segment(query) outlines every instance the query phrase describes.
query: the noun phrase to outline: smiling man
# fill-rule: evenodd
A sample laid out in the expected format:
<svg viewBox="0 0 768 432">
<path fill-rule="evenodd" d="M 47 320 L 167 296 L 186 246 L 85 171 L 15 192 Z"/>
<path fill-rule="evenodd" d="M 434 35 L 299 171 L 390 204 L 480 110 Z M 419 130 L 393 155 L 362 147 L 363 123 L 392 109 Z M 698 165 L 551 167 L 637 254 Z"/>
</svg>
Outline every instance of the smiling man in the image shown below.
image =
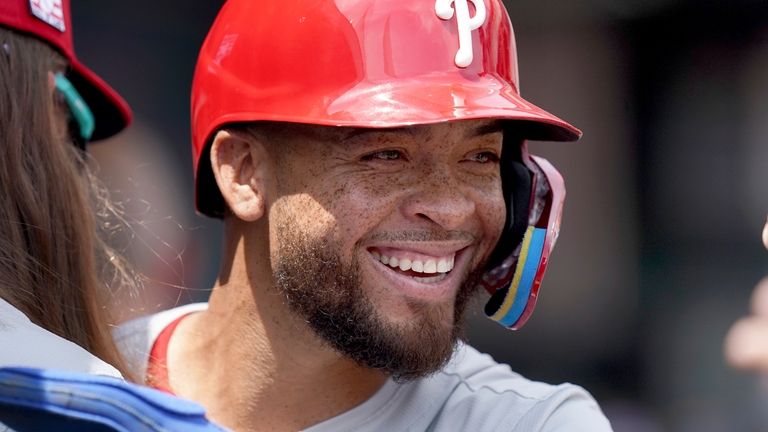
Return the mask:
<svg viewBox="0 0 768 432">
<path fill-rule="evenodd" d="M 501 232 L 505 216 L 499 169 L 502 141 L 500 125 L 486 121 L 470 120 L 443 124 L 384 130 L 274 125 L 260 127 L 249 137 L 233 137 L 231 133 L 221 132 L 214 141 L 214 164 L 225 167 L 216 172 L 219 185 L 227 184 L 231 191 L 248 181 L 255 169 L 235 165 L 240 161 L 222 160 L 216 154 L 232 155 L 231 146 L 259 150 L 250 160 L 271 161 L 262 168 L 274 173 L 274 187 L 246 188 L 250 200 L 272 201 L 267 218 L 273 225 L 271 242 L 271 275 L 277 292 L 283 295 L 272 308 L 284 308 L 285 315 L 299 315 L 319 337 L 319 349 L 328 344 L 361 364 L 401 378 L 415 378 L 436 371 L 452 354 L 464 308 L 477 282 L 477 269 L 486 261 Z M 237 219 L 254 220 L 262 218 L 266 205 L 249 202 L 249 214 L 239 214 Z M 226 190 L 223 194 L 233 209 L 241 198 L 228 197 Z M 234 171 L 248 172 L 243 179 L 233 178 Z M 256 175 L 261 178 L 271 177 L 267 172 Z"/>
<path fill-rule="evenodd" d="M 569 384 L 554 386 L 528 381 L 461 342 L 464 313 L 472 296 L 483 290 L 491 295 L 484 312 L 508 328 L 520 328 L 531 314 L 548 258 L 557 236 L 564 190 L 561 177 L 547 161 L 528 154 L 525 139 L 575 140 L 580 131 L 519 97 L 514 40 L 510 21 L 500 0 L 228 1 L 224 6 L 201 49 L 192 94 L 193 147 L 198 210 L 225 221 L 223 266 L 208 303 L 189 305 L 126 324 L 118 333 L 119 343 L 149 384 L 204 404 L 211 418 L 235 430 L 398 431 L 504 430 L 509 431 L 605 431 L 611 428 L 595 402 L 583 389 Z"/>
</svg>

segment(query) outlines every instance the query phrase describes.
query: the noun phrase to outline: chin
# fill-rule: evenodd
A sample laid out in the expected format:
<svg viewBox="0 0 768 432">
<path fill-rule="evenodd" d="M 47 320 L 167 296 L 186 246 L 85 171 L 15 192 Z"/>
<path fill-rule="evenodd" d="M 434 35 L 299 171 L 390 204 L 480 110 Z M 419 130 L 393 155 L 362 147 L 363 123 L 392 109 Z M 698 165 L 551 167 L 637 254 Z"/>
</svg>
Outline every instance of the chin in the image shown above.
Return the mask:
<svg viewBox="0 0 768 432">
<path fill-rule="evenodd" d="M 283 241 L 292 240 L 296 247 L 289 248 L 277 265 L 274 278 L 290 309 L 305 321 L 320 339 L 344 356 L 365 367 L 377 370 L 399 380 L 413 379 L 431 374 L 440 369 L 451 357 L 462 329 L 462 315 L 477 281 L 449 269 L 446 273 L 453 273 L 436 281 L 411 281 L 367 257 L 359 257 L 350 263 L 343 262 L 338 253 L 341 248 L 323 241 L 308 241 L 300 237 L 292 239 L 289 231 L 282 235 Z M 470 267 L 462 260 L 470 258 L 468 253 L 459 263 L 458 270 Z"/>
</svg>

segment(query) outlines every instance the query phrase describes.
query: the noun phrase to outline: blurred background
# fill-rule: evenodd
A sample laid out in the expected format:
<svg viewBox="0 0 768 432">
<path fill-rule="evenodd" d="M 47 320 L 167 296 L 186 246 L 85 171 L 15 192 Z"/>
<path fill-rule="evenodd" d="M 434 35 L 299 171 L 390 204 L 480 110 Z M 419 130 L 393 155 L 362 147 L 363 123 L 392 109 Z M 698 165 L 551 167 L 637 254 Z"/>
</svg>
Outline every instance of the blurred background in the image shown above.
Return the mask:
<svg viewBox="0 0 768 432">
<path fill-rule="evenodd" d="M 478 314 L 470 319 L 469 341 L 530 378 L 551 382 L 572 381 L 593 392 L 618 431 L 768 431 L 768 392 L 756 376 L 728 369 L 722 358 L 722 340 L 731 322 L 747 312 L 750 290 L 768 271 L 768 257 L 759 239 L 768 208 L 768 59 L 768 3 L 764 0 L 699 1 L 687 0 L 520 0 L 506 2 L 517 34 L 523 96 L 585 130 L 584 138 L 576 144 L 532 143 L 532 151 L 550 159 L 565 176 L 568 192 L 562 231 L 533 319 L 519 332 L 507 332 Z M 75 43 L 81 59 L 120 91 L 134 108 L 134 127 L 113 140 L 91 147 L 114 198 L 124 202 L 137 231 L 127 239 L 127 253 L 150 279 L 144 292 L 122 297 L 121 320 L 186 302 L 205 299 L 217 273 L 221 224 L 194 215 L 189 128 L 189 90 L 197 51 L 222 1 L 140 0 L 125 2 L 74 0 Z"/>
</svg>

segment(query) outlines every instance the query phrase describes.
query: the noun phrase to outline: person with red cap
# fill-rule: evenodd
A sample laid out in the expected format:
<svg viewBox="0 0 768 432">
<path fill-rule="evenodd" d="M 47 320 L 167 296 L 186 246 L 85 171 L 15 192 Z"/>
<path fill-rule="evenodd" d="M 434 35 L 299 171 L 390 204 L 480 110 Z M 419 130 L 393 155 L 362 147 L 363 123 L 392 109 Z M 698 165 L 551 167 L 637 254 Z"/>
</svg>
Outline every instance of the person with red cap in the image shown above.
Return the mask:
<svg viewBox="0 0 768 432">
<path fill-rule="evenodd" d="M 74 50 L 68 0 L 3 0 L 0 4 L 0 197 L 0 345 L 0 365 L 45 367 L 118 376 L 123 364 L 110 333 L 110 322 L 105 305 L 109 297 L 104 285 L 115 275 L 117 283 L 132 284 L 123 260 L 96 235 L 101 222 L 113 206 L 101 198 L 102 193 L 94 181 L 82 152 L 87 142 L 107 138 L 119 132 L 131 122 L 131 112 L 125 100 L 78 60 Z"/>
<path fill-rule="evenodd" d="M 489 294 L 484 313 L 503 326 L 516 330 L 530 318 L 558 231 L 565 191 L 562 177 L 548 161 L 528 153 L 526 139 L 566 141 L 579 139 L 580 130 L 520 97 L 515 44 L 510 20 L 501 0 L 332 0 L 227 0 L 200 50 L 192 91 L 192 130 L 197 208 L 201 213 L 224 221 L 223 264 L 208 303 L 187 305 L 124 324 L 115 335 L 130 366 L 151 385 L 203 404 L 212 419 L 234 430 L 381 431 L 609 431 L 610 425 L 591 395 L 572 384 L 550 385 L 529 381 L 462 342 L 464 313 L 479 290 Z"/>
<path fill-rule="evenodd" d="M 107 314 L 108 284 L 120 284 L 122 289 L 131 289 L 135 282 L 127 264 L 99 237 L 98 230 L 119 222 L 114 205 L 108 202 L 91 173 L 84 152 L 87 143 L 117 134 L 131 122 L 131 111 L 122 98 L 77 59 L 73 46 L 69 0 L 1 0 L 0 5 L 0 379 L 0 430 L 29 431 L 156 431 L 223 432 L 221 428 L 209 422 L 200 406 L 121 380 L 130 376 L 110 334 L 112 323 Z"/>
</svg>

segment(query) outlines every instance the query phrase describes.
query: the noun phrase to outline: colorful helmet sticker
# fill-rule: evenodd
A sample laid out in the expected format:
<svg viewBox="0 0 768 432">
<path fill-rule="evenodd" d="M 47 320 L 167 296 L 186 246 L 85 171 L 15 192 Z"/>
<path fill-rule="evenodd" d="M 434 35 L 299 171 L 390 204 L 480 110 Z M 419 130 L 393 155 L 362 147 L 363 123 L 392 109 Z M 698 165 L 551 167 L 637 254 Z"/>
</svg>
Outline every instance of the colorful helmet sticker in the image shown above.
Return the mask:
<svg viewBox="0 0 768 432">
<path fill-rule="evenodd" d="M 488 317 L 497 322 L 506 327 L 510 327 L 515 324 L 523 313 L 534 283 L 543 249 L 546 230 L 530 226 L 526 232 L 522 245 L 518 263 L 512 280 L 509 286 L 504 288 L 507 292 L 499 309 Z"/>
</svg>

